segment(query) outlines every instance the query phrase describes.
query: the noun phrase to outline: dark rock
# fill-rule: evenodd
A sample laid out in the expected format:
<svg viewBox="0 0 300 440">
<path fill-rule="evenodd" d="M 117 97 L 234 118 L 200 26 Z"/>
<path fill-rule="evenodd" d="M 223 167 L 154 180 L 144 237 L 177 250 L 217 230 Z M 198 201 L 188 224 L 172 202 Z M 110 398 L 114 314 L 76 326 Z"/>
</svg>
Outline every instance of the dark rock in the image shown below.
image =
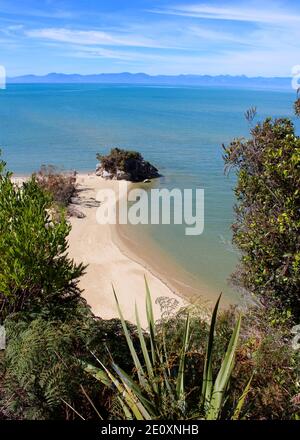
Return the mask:
<svg viewBox="0 0 300 440">
<path fill-rule="evenodd" d="M 79 205 L 80 203 L 80 198 L 78 197 L 72 197 L 70 200 L 70 204 Z"/>
<path fill-rule="evenodd" d="M 81 219 L 85 218 L 86 216 L 82 211 L 78 210 L 78 208 L 73 205 L 69 205 L 68 210 L 68 215 L 71 217 L 75 217 Z"/>
</svg>

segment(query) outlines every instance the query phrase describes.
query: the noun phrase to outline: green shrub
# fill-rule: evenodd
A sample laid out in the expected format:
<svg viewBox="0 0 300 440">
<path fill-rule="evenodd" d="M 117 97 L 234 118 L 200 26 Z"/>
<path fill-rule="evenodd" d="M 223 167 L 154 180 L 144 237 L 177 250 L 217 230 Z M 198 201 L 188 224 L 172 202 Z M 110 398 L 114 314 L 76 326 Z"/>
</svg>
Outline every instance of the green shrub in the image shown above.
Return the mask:
<svg viewBox="0 0 300 440">
<path fill-rule="evenodd" d="M 0 298 L 1 322 L 10 313 L 22 310 L 30 310 L 36 313 L 56 313 L 60 316 L 70 312 L 69 308 L 76 304 L 80 295 L 80 291 L 77 286 L 78 280 L 84 270 L 84 265 L 77 265 L 67 257 L 67 237 L 70 231 L 70 226 L 67 222 L 62 211 L 59 220 L 51 212 L 51 198 L 43 191 L 34 178 L 32 178 L 21 186 L 13 185 L 10 174 L 5 171 L 2 164 L 2 175 L 0 179 Z"/>
<path fill-rule="evenodd" d="M 190 338 L 191 334 L 189 313 L 185 318 L 183 335 L 175 352 L 169 351 L 166 339 L 171 336 L 166 334 L 163 327 L 159 328 L 154 321 L 150 292 L 146 283 L 147 294 L 146 299 L 146 307 L 149 335 L 145 334 L 141 329 L 137 308 L 136 316 L 139 339 L 142 355 L 137 354 L 117 300 L 117 305 L 130 353 L 135 366 L 136 378 L 126 372 L 112 359 L 111 370 L 106 367 L 103 360 L 99 361 L 101 367 L 97 368 L 92 365 L 87 365 L 86 370 L 101 383 L 115 390 L 121 411 L 119 418 L 124 419 L 153 420 L 161 419 L 165 420 L 202 419 L 214 420 L 222 418 L 223 410 L 230 391 L 230 379 L 233 367 L 238 341 L 241 322 L 240 316 L 230 337 L 228 345 L 224 347 L 224 357 L 218 366 L 217 372 L 213 372 L 213 359 L 215 335 L 219 299 L 214 309 L 209 330 L 203 359 L 202 374 L 198 373 L 195 387 L 197 396 L 196 401 L 190 394 L 191 389 L 185 385 L 191 374 L 191 364 L 187 362 L 190 355 Z M 232 408 L 232 412 L 227 418 L 238 418 L 249 390 L 250 382 L 248 377 L 248 383 Z"/>
<path fill-rule="evenodd" d="M 125 339 L 121 333 L 121 323 L 117 320 L 105 321 L 95 317 L 81 296 L 77 283 L 84 270 L 83 265 L 76 265 L 67 255 L 67 238 L 70 228 L 63 211 L 57 217 L 57 210 L 53 211 L 53 196 L 33 177 L 27 182 L 20 186 L 14 184 L 4 162 L 0 162 L 0 297 L 1 323 L 5 325 L 7 336 L 7 346 L 5 352 L 1 353 L 0 378 L 0 413 L 6 418 L 39 419 L 72 419 L 80 414 L 85 418 L 90 418 L 95 415 L 94 406 L 101 409 L 102 415 L 107 416 L 111 397 L 107 390 L 103 390 L 95 380 L 85 374 L 79 360 L 90 361 L 100 354 L 108 359 L 107 347 L 124 368 L 132 368 Z M 74 413 L 71 407 L 76 408 L 78 413 Z M 132 336 L 135 330 L 131 325 Z M 91 405 L 91 397 L 95 403 Z"/>
<path fill-rule="evenodd" d="M 29 419 L 60 418 L 64 417 L 68 410 L 65 406 L 62 399 L 66 400 L 76 408 L 80 400 L 80 384 L 84 382 L 81 369 L 74 360 L 73 353 L 76 354 L 81 347 L 82 340 L 79 328 L 73 324 L 56 321 L 48 321 L 40 317 L 32 321 L 18 318 L 12 315 L 5 322 L 7 333 L 8 342 L 5 354 L 5 373 L 4 382 L 7 399 L 3 399 L 2 405 L 9 411 L 14 413 L 20 417 Z"/>
<path fill-rule="evenodd" d="M 236 284 L 241 286 L 249 292 L 256 295 L 262 303 L 270 308 L 275 307 L 279 310 L 287 310 L 296 318 L 300 317 L 300 208 L 300 138 L 296 136 L 294 127 L 291 121 L 287 119 L 279 119 L 273 120 L 269 118 L 251 129 L 251 138 L 247 140 L 241 139 L 236 139 L 226 148 L 224 157 L 227 167 L 235 167 L 237 174 L 237 182 L 235 193 L 237 198 L 236 213 L 236 221 L 233 227 L 233 239 L 234 243 L 242 253 L 241 264 L 233 278 Z"/>
<path fill-rule="evenodd" d="M 241 326 L 239 343 L 236 348 L 234 367 L 223 398 L 220 415 L 221 419 L 239 418 L 250 420 L 287 420 L 300 418 L 300 351 L 292 348 L 291 320 L 273 321 L 260 307 L 250 307 L 245 314 Z M 163 364 L 158 357 L 153 378 L 163 385 L 164 369 L 168 370 L 166 376 L 175 395 L 183 343 L 186 333 L 187 316 L 188 317 L 190 338 L 184 361 L 185 367 L 184 382 L 185 398 L 183 407 L 177 399 L 171 399 L 167 389 L 163 389 L 159 396 L 144 389 L 137 375 L 137 365 L 133 371 L 125 369 L 129 377 L 123 376 L 123 370 L 115 358 L 110 371 L 104 368 L 107 364 L 102 360 L 104 372 L 108 372 L 121 383 L 125 380 L 128 386 L 134 381 L 134 397 L 139 386 L 143 396 L 155 404 L 156 413 L 151 417 L 164 419 L 201 418 L 207 417 L 205 409 L 199 402 L 199 396 L 202 392 L 201 379 L 204 375 L 207 350 L 207 342 L 210 332 L 207 309 L 201 306 L 189 306 L 170 316 L 165 316 L 164 320 L 155 324 L 155 337 L 163 355 Z M 220 311 L 216 319 L 211 360 L 212 378 L 217 378 L 238 316 L 235 308 Z M 124 407 L 120 404 L 112 407 L 111 412 L 118 418 L 124 418 Z M 89 371 L 105 383 L 107 377 L 91 366 Z M 143 334 L 151 358 L 151 331 Z M 148 379 L 147 363 L 140 352 L 138 356 L 145 373 Z"/>
<path fill-rule="evenodd" d="M 290 328 L 299 309 L 299 273 L 297 269 L 297 253 L 299 249 L 299 141 L 290 122 L 286 120 L 268 121 L 252 129 L 252 140 L 235 140 L 225 152 L 226 162 L 238 168 L 238 217 L 234 232 L 236 242 L 243 251 L 243 265 L 237 278 L 269 306 L 268 314 L 259 307 L 247 309 L 240 331 L 240 338 L 237 344 L 240 323 L 235 309 L 222 311 L 210 327 L 204 307 L 190 306 L 154 324 L 148 295 L 147 307 L 150 333 L 117 319 L 108 321 L 94 317 L 80 295 L 77 282 L 84 269 L 82 265 L 76 265 L 67 256 L 67 238 L 70 228 L 62 211 L 59 217 L 53 215 L 52 207 L 53 199 L 33 178 L 21 187 L 14 186 L 4 162 L 0 162 L 0 318 L 7 330 L 7 348 L 0 358 L 0 418 L 51 419 L 97 418 L 99 413 L 103 419 L 133 417 L 174 419 L 197 418 L 290 419 L 300 417 L 300 353 L 292 349 Z M 229 370 L 225 371 L 223 360 L 230 352 Z M 221 398 L 212 405 L 214 393 L 210 384 Z M 102 368 L 94 368 L 95 357 L 101 361 Z M 221 377 L 226 378 L 221 389 L 216 384 Z M 87 367 L 88 376 L 82 369 Z"/>
<path fill-rule="evenodd" d="M 67 320 L 46 319 L 40 316 L 32 320 L 31 315 L 23 312 L 12 314 L 6 319 L 5 324 L 7 332 L 7 346 L 0 370 L 0 410 L 10 418 L 27 419 L 75 419 L 83 417 L 85 419 L 95 419 L 98 413 L 104 418 L 109 418 L 113 397 L 113 393 L 83 371 L 82 362 L 92 362 L 98 357 L 109 363 L 110 352 L 122 367 L 131 370 L 133 366 L 125 338 L 120 331 L 122 325 L 119 320 L 113 320 L 107 321 L 94 317 L 89 308 L 83 303 L 72 314 Z M 135 330 L 134 326 L 129 326 L 131 335 L 134 339 Z"/>
<path fill-rule="evenodd" d="M 292 348 L 291 322 L 277 323 L 270 322 L 263 309 L 255 307 L 247 310 L 241 331 L 241 342 L 237 354 L 236 368 L 233 373 L 233 392 L 239 394 L 243 386 L 243 378 L 248 376 L 250 371 L 254 371 L 251 387 L 245 407 L 244 418 L 248 419 L 275 420 L 287 420 L 296 418 L 300 416 L 300 402 L 296 403 L 300 390 L 300 351 Z M 231 406 L 231 399 L 227 404 Z"/>
</svg>

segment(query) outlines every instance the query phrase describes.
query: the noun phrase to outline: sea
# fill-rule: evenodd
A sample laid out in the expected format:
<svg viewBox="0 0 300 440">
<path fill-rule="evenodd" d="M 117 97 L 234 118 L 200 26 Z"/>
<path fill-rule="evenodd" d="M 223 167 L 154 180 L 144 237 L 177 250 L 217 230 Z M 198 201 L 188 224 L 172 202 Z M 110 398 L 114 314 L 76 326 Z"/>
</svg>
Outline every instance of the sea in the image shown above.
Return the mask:
<svg viewBox="0 0 300 440">
<path fill-rule="evenodd" d="M 293 117 L 294 91 L 241 90 L 232 88 L 144 86 L 87 84 L 13 84 L 0 91 L 0 148 L 10 170 L 17 174 L 27 174 L 39 169 L 42 164 L 53 164 L 64 170 L 91 171 L 95 169 L 97 153 L 106 153 L 113 147 L 137 150 L 160 170 L 162 176 L 155 184 L 155 188 L 204 189 L 205 199 L 204 232 L 198 236 L 185 236 L 185 225 L 147 225 L 131 227 L 126 231 L 127 239 L 133 241 L 142 253 L 146 246 L 154 245 L 153 259 L 156 260 L 155 254 L 160 253 L 186 273 L 185 282 L 189 278 L 198 280 L 211 291 L 222 292 L 232 302 L 239 302 L 240 292 L 227 281 L 237 265 L 240 255 L 231 242 L 231 225 L 234 220 L 234 196 L 235 174 L 224 174 L 223 144 L 228 145 L 235 137 L 249 137 L 249 123 L 243 114 L 254 105 L 257 109 L 257 122 L 267 117 L 288 117 L 294 120 L 299 132 L 299 123 Z"/>
</svg>

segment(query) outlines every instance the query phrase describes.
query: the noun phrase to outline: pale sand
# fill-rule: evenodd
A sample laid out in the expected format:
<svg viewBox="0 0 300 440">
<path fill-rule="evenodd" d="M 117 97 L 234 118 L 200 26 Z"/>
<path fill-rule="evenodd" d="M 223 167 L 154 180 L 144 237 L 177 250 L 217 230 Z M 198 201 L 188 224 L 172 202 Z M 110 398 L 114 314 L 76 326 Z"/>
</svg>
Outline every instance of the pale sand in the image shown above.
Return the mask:
<svg viewBox="0 0 300 440">
<path fill-rule="evenodd" d="M 86 272 L 80 280 L 80 287 L 83 291 L 83 296 L 91 307 L 95 315 L 107 319 L 118 317 L 112 286 L 115 288 L 125 319 L 135 323 L 135 304 L 137 304 L 142 325 L 146 328 L 145 297 L 145 276 L 150 288 L 156 318 L 161 317 L 161 308 L 156 301 L 160 298 L 169 298 L 171 304 L 178 302 L 177 309 L 188 304 L 201 304 L 204 311 L 215 303 L 220 292 L 213 290 L 206 284 L 194 279 L 177 264 L 145 237 L 135 236 L 135 240 L 129 239 L 127 234 L 120 225 L 99 225 L 96 220 L 97 205 L 96 196 L 98 191 L 107 188 L 117 190 L 118 182 L 105 180 L 92 173 L 78 173 L 77 178 L 80 203 L 76 208 L 87 216 L 82 219 L 70 218 L 72 228 L 69 238 L 69 256 L 79 263 L 84 263 L 87 267 Z M 18 176 L 14 175 L 13 180 L 16 184 L 21 185 L 27 180 L 29 176 Z M 223 296 L 221 307 L 228 307 L 232 302 Z"/>
<path fill-rule="evenodd" d="M 117 189 L 117 181 L 108 181 L 94 175 L 78 174 L 77 181 L 79 190 L 80 204 L 78 208 L 87 216 L 82 219 L 71 217 L 72 229 L 69 238 L 69 254 L 77 263 L 82 262 L 87 265 L 86 273 L 80 281 L 80 287 L 83 291 L 83 296 L 91 307 L 94 314 L 102 318 L 107 319 L 118 317 L 118 313 L 113 295 L 112 284 L 116 290 L 119 302 L 125 318 L 131 322 L 135 322 L 135 302 L 137 305 L 142 325 L 146 325 L 144 276 L 146 276 L 151 292 L 154 308 L 155 317 L 159 319 L 161 308 L 154 302 L 161 297 L 166 297 L 179 302 L 179 306 L 184 304 L 184 300 L 174 293 L 171 288 L 148 269 L 121 250 L 113 239 L 113 235 L 116 231 L 116 225 L 99 225 L 96 220 L 97 207 L 95 203 L 96 195 L 99 190 L 107 188 Z"/>
</svg>

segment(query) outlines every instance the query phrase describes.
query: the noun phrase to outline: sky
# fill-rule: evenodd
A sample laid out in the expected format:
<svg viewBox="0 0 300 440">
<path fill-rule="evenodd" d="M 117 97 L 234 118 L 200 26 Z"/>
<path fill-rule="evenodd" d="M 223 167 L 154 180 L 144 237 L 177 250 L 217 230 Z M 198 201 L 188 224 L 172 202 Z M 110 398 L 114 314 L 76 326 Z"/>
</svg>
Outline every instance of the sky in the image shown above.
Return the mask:
<svg viewBox="0 0 300 440">
<path fill-rule="evenodd" d="M 123 72 L 143 72 L 153 75 L 201 74 L 217 75 L 221 74 L 257 76 L 290 76 L 292 67 L 300 64 L 300 0 L 241 0 L 237 1 L 217 0 L 15 0 L 0 0 L 0 65 L 4 66 L 8 76 L 31 74 L 43 75 L 52 72 L 85 74 Z"/>
</svg>

